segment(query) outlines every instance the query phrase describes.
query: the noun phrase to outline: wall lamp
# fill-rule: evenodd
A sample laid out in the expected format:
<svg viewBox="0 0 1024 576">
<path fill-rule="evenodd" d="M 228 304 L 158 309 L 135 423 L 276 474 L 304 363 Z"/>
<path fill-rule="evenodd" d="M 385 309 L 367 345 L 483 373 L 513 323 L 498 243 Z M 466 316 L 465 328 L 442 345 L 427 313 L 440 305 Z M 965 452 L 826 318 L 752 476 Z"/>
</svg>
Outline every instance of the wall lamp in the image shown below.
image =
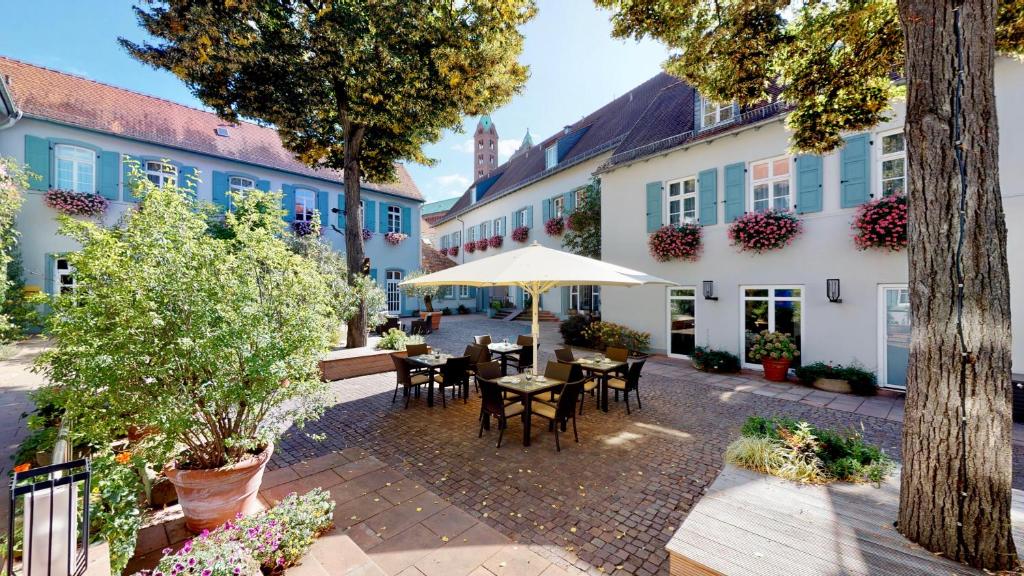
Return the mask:
<svg viewBox="0 0 1024 576">
<path fill-rule="evenodd" d="M 706 300 L 710 300 L 717 301 L 718 297 L 714 295 L 714 281 L 703 281 L 703 295 Z"/>
<path fill-rule="evenodd" d="M 829 301 L 833 303 L 840 303 L 842 302 L 840 286 L 840 279 L 836 278 L 826 280 L 826 294 Z"/>
</svg>

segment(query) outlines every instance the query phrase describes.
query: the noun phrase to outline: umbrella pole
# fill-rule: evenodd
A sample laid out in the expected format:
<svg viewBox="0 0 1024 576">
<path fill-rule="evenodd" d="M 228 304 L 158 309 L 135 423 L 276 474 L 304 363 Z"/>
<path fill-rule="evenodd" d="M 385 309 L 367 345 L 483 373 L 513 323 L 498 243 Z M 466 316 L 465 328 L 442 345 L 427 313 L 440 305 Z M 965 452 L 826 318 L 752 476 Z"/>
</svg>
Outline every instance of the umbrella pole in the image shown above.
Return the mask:
<svg viewBox="0 0 1024 576">
<path fill-rule="evenodd" d="M 531 287 L 532 328 L 532 339 L 534 370 L 534 374 L 539 376 L 538 366 L 539 320 L 539 291 L 538 286 L 535 282 Z"/>
</svg>

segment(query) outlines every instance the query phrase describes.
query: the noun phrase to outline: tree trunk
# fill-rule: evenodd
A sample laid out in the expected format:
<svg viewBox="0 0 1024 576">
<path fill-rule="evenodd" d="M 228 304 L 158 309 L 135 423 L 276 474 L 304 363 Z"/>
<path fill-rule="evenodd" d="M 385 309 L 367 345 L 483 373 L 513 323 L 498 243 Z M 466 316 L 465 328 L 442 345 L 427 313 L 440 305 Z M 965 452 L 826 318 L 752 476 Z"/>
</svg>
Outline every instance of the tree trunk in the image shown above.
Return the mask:
<svg viewBox="0 0 1024 576">
<path fill-rule="evenodd" d="M 425 308 L 427 312 L 433 312 L 432 303 L 432 295 L 426 294 L 423 299 Z"/>
<path fill-rule="evenodd" d="M 900 498 L 899 531 L 930 550 L 981 569 L 1009 569 L 1018 563 L 1011 534 L 1011 365 L 1009 287 L 1006 252 L 1006 229 L 998 179 L 998 137 L 994 89 L 994 34 L 995 0 L 967 0 L 962 6 L 963 81 L 961 115 L 954 106 L 958 60 L 954 1 L 899 0 L 899 12 L 906 40 L 908 94 L 905 132 L 908 146 L 909 252 L 912 331 L 902 445 L 903 472 Z M 961 131 L 966 200 L 962 235 L 960 208 L 962 190 L 955 144 L 957 121 Z M 962 319 L 958 326 L 958 276 L 963 278 Z"/>
<path fill-rule="evenodd" d="M 345 128 L 344 172 L 345 200 L 346 222 L 345 233 L 346 255 L 349 285 L 354 285 L 358 275 L 363 274 L 364 248 L 360 215 L 361 210 L 360 179 L 360 157 L 363 128 L 349 125 Z M 365 301 L 360 300 L 358 311 L 348 323 L 346 346 L 352 348 L 366 346 L 367 335 Z"/>
</svg>

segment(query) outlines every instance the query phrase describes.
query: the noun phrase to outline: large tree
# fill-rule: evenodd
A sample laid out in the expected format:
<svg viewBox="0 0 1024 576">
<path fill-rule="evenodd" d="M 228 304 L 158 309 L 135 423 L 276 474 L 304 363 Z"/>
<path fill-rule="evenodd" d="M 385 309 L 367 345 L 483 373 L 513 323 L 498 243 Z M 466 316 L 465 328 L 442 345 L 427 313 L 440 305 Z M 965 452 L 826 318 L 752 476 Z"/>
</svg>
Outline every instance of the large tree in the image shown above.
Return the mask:
<svg viewBox="0 0 1024 576">
<path fill-rule="evenodd" d="M 462 116 L 482 114 L 505 103 L 524 86 L 528 70 L 517 62 L 524 41 L 517 28 L 535 14 L 534 0 L 236 0 L 151 0 L 135 8 L 140 23 L 156 40 L 140 44 L 120 39 L 130 54 L 146 63 L 169 70 L 184 81 L 199 99 L 229 122 L 248 117 L 275 126 L 287 148 L 309 166 L 342 170 L 345 188 L 346 254 L 350 284 L 363 268 L 364 251 L 360 222 L 360 180 L 388 181 L 395 178 L 395 161 L 431 162 L 422 151 L 422 145 L 438 140 L 444 129 L 461 130 Z M 365 345 L 365 314 L 359 313 L 350 321 L 347 342 L 350 347 Z"/>
<path fill-rule="evenodd" d="M 980 568 L 1007 569 L 1017 564 L 1010 523 L 1011 480 L 1010 319 L 1005 223 L 999 187 L 998 132 L 993 80 L 996 50 L 1019 55 L 1024 47 L 1024 2 L 985 0 L 838 0 L 831 2 L 711 0 L 596 0 L 597 5 L 613 9 L 614 33 L 621 36 L 654 37 L 674 50 L 665 67 L 714 100 L 752 105 L 766 101 L 777 88 L 792 109 L 788 117 L 794 150 L 827 152 L 842 146 L 842 133 L 869 129 L 890 116 L 890 100 L 905 94 L 909 173 L 909 270 L 913 325 L 902 445 L 903 465 L 899 528 L 904 535 L 928 548 Z"/>
</svg>

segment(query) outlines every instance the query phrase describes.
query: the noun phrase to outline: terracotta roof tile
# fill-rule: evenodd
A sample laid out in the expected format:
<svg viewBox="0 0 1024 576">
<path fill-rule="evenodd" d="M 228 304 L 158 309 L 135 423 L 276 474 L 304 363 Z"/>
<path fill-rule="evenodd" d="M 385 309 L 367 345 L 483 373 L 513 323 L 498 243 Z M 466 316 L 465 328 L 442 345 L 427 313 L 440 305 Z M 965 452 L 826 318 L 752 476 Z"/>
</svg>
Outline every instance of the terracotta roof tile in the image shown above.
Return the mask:
<svg viewBox="0 0 1024 576">
<path fill-rule="evenodd" d="M 457 264 L 446 256 L 442 254 L 431 245 L 424 241 L 421 245 L 421 266 L 422 270 L 428 273 L 436 272 L 456 266 Z"/>
</svg>

